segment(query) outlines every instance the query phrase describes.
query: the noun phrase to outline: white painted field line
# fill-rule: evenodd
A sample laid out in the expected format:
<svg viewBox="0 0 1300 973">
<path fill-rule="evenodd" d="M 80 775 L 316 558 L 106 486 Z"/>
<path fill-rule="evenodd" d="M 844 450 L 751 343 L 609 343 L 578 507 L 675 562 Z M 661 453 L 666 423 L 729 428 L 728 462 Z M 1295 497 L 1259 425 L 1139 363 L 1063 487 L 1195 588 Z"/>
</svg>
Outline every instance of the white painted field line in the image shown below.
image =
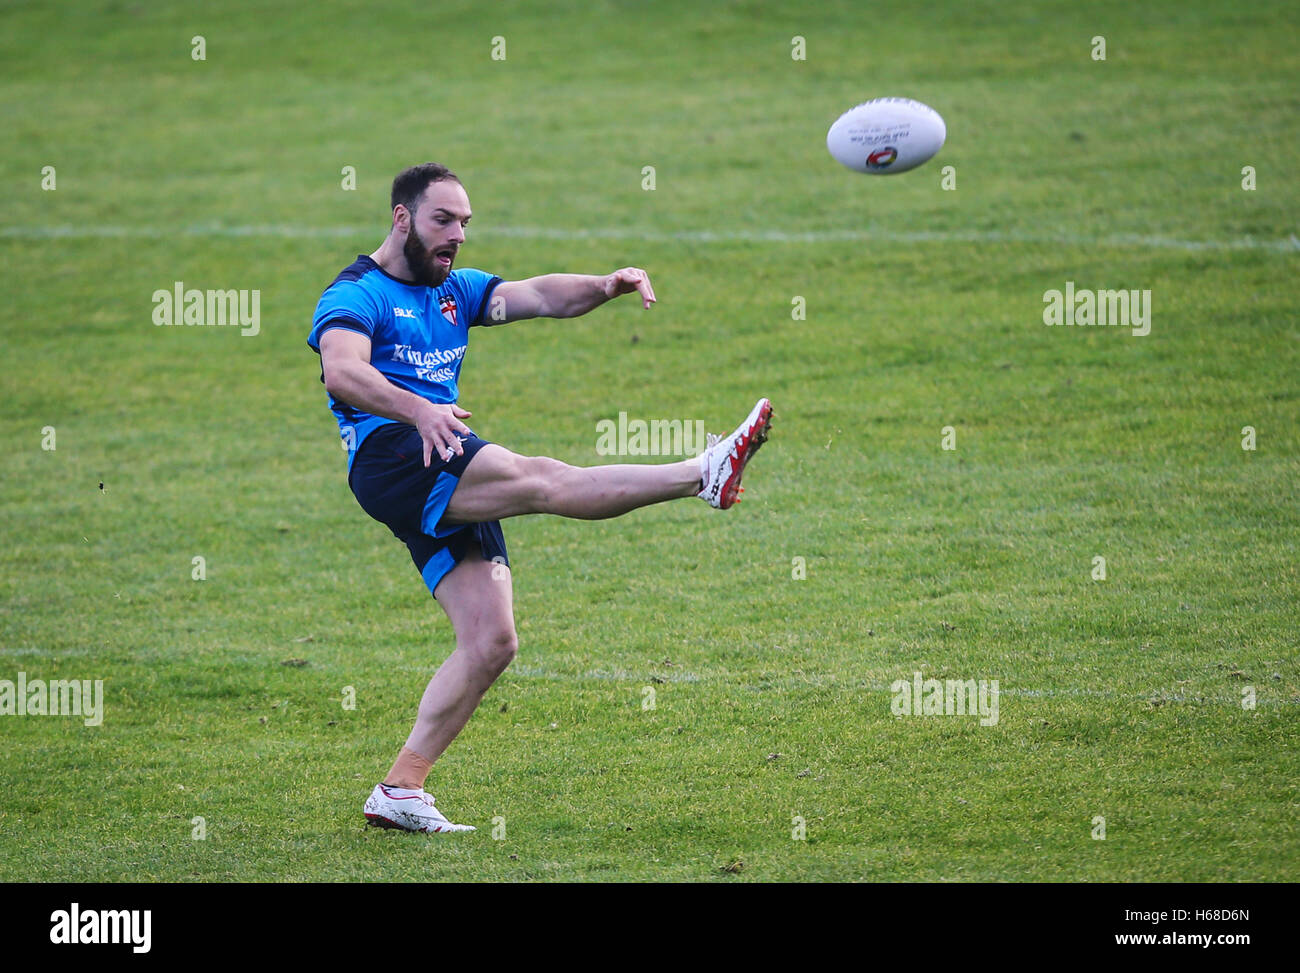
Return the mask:
<svg viewBox="0 0 1300 973">
<path fill-rule="evenodd" d="M 775 230 L 661 231 L 636 228 L 565 228 L 530 226 L 475 226 L 475 236 L 574 241 L 591 240 L 623 240 L 636 242 L 720 244 L 739 243 L 806 244 L 850 242 L 857 243 L 998 243 L 1201 251 L 1228 251 L 1253 250 L 1280 253 L 1300 253 L 1300 239 L 1294 234 L 1285 239 L 1234 238 L 1214 240 L 1189 240 L 1159 235 L 1120 234 L 1107 236 L 1082 236 L 1065 233 L 982 230 L 960 231 L 903 231 L 887 228 L 871 228 L 790 233 Z M 203 224 L 181 227 L 89 225 L 0 226 L 0 239 L 38 240 L 61 239 L 152 238 L 163 240 L 179 236 L 205 238 L 273 238 L 326 239 L 362 237 L 379 239 L 384 227 L 379 223 L 353 226 L 299 226 L 284 224 L 237 225 Z"/>
<path fill-rule="evenodd" d="M 858 681 L 833 675 L 787 676 L 772 680 L 732 679 L 722 674 L 699 675 L 690 671 L 655 675 L 664 683 L 701 684 L 707 686 L 762 690 L 830 689 L 888 694 L 894 692 L 889 684 Z M 1052 689 L 1036 689 L 1011 687 L 999 687 L 999 695 L 1030 698 L 1085 697 L 1143 702 L 1212 704 L 1240 707 L 1240 696 L 1221 696 L 1169 694 L 1162 687 L 1143 694 L 1137 694 L 1087 688 L 1067 687 Z M 506 678 L 544 680 L 576 683 L 593 681 L 642 684 L 649 680 L 648 670 L 596 669 L 580 673 L 563 671 L 516 662 L 507 671 Z M 101 654 L 101 649 L 50 650 L 33 647 L 0 647 L 0 656 L 30 657 L 51 659 Z M 1300 705 L 1300 701 L 1287 697 L 1258 699 L 1257 707 Z M 399 664 L 388 667 L 393 671 L 429 673 L 429 666 Z M 266 663 L 262 657 L 244 656 L 233 660 L 255 667 Z M 313 664 L 316 669 L 340 669 L 344 667 L 318 662 Z"/>
<path fill-rule="evenodd" d="M 863 691 L 888 694 L 893 692 L 891 685 L 854 681 L 835 676 L 789 677 L 758 682 L 742 678 L 734 680 L 719 676 L 702 676 L 687 672 L 656 675 L 663 683 L 697 683 L 767 690 L 826 689 Z M 1124 693 L 1108 690 L 1068 687 L 1053 689 L 1037 689 L 1010 687 L 1000 688 L 999 695 L 1031 698 L 1086 697 L 1146 702 L 1157 700 L 1161 703 L 1202 703 L 1240 707 L 1241 698 L 1237 696 L 1215 696 L 1168 693 L 1162 688 L 1143 694 Z M 623 670 L 593 670 L 583 673 L 562 672 L 538 666 L 515 664 L 506 672 L 509 677 L 569 682 L 604 681 L 628 683 L 644 683 L 649 678 L 644 670 L 634 673 Z M 1294 706 L 1300 703 L 1290 698 L 1257 700 L 1257 706 Z"/>
</svg>

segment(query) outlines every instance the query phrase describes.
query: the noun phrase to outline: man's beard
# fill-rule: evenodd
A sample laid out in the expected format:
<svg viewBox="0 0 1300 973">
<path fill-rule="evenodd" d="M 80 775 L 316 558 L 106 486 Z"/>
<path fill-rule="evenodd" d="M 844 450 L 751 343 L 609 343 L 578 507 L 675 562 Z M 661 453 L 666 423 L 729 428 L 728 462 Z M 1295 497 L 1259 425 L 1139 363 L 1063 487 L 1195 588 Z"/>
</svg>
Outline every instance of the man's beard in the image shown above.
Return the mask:
<svg viewBox="0 0 1300 973">
<path fill-rule="evenodd" d="M 423 286 L 436 287 L 442 284 L 449 275 L 451 267 L 444 268 L 436 263 L 432 250 L 425 246 L 413 224 L 405 242 L 403 252 L 415 283 Z"/>
</svg>

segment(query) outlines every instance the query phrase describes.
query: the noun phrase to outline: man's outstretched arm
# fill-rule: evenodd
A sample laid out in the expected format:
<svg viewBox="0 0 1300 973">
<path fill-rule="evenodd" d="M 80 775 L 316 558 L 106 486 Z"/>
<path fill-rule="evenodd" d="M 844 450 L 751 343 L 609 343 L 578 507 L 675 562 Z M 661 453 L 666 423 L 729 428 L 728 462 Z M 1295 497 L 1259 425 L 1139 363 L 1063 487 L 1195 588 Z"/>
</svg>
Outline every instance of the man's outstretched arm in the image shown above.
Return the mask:
<svg viewBox="0 0 1300 973">
<path fill-rule="evenodd" d="M 657 300 L 645 270 L 628 266 L 607 275 L 552 274 L 499 284 L 493 292 L 492 303 L 500 300 L 502 313 L 493 312 L 488 315 L 492 322 L 506 322 L 540 317 L 563 318 L 579 316 L 622 294 L 639 292 L 646 310 Z"/>
</svg>

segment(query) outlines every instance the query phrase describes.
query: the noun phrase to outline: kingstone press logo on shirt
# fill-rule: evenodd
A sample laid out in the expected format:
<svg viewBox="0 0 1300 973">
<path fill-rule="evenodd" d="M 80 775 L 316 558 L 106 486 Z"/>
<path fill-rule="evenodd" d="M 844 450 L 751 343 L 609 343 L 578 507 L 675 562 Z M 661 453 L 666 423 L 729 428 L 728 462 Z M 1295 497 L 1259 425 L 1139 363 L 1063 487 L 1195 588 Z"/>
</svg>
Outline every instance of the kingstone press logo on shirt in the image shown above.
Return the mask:
<svg viewBox="0 0 1300 973">
<path fill-rule="evenodd" d="M 460 363 L 468 347 L 464 344 L 456 348 L 431 352 L 422 352 L 407 345 L 395 345 L 391 360 L 404 362 L 416 366 L 415 377 L 421 381 L 437 383 L 450 383 L 456 381 L 458 368 L 436 366 Z"/>
</svg>

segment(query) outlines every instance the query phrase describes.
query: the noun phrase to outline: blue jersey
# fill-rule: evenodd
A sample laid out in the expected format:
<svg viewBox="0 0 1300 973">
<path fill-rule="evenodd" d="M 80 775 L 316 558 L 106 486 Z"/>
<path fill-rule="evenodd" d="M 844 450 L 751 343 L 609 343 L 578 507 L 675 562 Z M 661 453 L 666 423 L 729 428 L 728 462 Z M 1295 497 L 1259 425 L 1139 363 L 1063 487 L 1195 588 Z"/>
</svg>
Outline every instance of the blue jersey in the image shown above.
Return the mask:
<svg viewBox="0 0 1300 973">
<path fill-rule="evenodd" d="M 360 256 L 325 290 L 316 308 L 307 344 L 319 354 L 321 334 L 335 327 L 363 333 L 371 339 L 371 364 L 393 384 L 438 404 L 455 403 L 459 398 L 458 378 L 466 349 L 469 327 L 486 324 L 491 293 L 501 278 L 473 269 L 455 270 L 436 288 L 404 282 L 389 275 L 368 256 Z M 375 429 L 394 420 L 370 414 L 329 396 L 329 405 L 337 419 L 348 454 L 349 471 L 361 442 Z"/>
</svg>

